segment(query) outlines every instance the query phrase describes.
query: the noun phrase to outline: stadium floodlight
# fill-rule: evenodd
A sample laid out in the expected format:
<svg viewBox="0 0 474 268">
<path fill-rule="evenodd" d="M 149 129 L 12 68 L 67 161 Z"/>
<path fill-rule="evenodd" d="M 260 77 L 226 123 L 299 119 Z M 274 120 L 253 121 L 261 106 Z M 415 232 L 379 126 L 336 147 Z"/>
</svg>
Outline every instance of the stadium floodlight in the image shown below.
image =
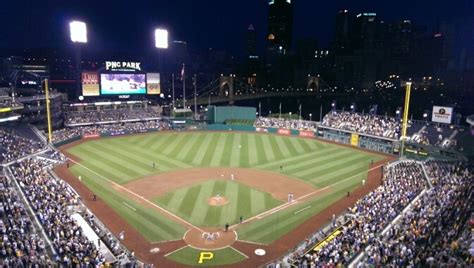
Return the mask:
<svg viewBox="0 0 474 268">
<path fill-rule="evenodd" d="M 77 43 L 86 43 L 88 42 L 87 37 L 87 27 L 86 23 L 79 21 L 73 21 L 71 22 L 70 23 L 70 33 L 71 41 Z"/>
<path fill-rule="evenodd" d="M 155 46 L 156 48 L 167 49 L 169 44 L 168 43 L 168 31 L 165 29 L 155 29 Z"/>
</svg>

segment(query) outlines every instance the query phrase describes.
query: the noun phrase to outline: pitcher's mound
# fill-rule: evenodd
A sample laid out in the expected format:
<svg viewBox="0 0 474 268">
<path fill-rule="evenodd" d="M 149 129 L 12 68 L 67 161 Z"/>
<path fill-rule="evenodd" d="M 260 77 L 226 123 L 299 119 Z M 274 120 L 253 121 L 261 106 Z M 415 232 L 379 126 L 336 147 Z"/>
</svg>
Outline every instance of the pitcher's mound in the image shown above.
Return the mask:
<svg viewBox="0 0 474 268">
<path fill-rule="evenodd" d="M 215 196 L 208 198 L 208 205 L 213 206 L 222 206 L 228 203 L 230 201 L 225 197 L 221 196 L 217 195 L 218 196 Z"/>
</svg>

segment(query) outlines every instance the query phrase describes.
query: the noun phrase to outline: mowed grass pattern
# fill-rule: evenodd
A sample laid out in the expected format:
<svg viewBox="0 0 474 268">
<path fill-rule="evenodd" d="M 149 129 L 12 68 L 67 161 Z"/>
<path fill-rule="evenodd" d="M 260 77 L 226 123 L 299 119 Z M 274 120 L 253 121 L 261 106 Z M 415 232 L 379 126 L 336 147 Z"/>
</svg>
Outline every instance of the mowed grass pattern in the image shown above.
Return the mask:
<svg viewBox="0 0 474 268">
<path fill-rule="evenodd" d="M 275 225 L 270 229 L 261 224 L 263 220 L 247 225 L 238 233 L 249 240 L 265 243 L 277 238 L 290 230 L 322 208 L 321 204 L 329 205 L 357 186 L 367 175 L 369 163 L 381 160 L 381 156 L 312 139 L 253 133 L 225 132 L 163 132 L 92 140 L 69 149 L 69 152 L 82 159 L 81 164 L 85 167 L 74 167 L 73 172 L 77 175 L 90 176 L 86 183 L 100 194 L 109 195 L 110 189 L 102 189 L 103 185 L 91 185 L 92 177 L 87 168 L 118 184 L 122 185 L 149 175 L 194 167 L 235 167 L 259 169 L 282 173 L 292 178 L 303 180 L 319 188 L 330 186 L 342 181 L 332 193 L 315 205 L 294 217 L 287 214 L 287 209 L 271 216 L 286 215 L 282 221 L 287 223 Z M 222 213 L 229 213 L 225 218 L 235 220 L 243 213 L 244 218 L 277 205 L 265 195 L 262 202 L 262 193 L 239 186 L 238 205 L 227 211 L 215 212 L 215 208 L 197 205 L 196 200 L 223 187 L 220 182 L 210 181 L 204 184 L 178 190 L 154 201 L 193 223 L 204 226 L 220 225 L 224 223 Z M 233 188 L 226 184 L 224 194 L 232 194 L 226 190 Z M 132 217 L 128 214 L 119 211 L 123 217 Z M 149 227 L 147 233 L 158 232 Z M 155 238 L 161 237 L 156 234 L 150 234 Z M 244 211 L 251 212 L 245 215 Z M 156 162 L 156 168 L 152 167 Z"/>
<path fill-rule="evenodd" d="M 330 184 L 334 180 L 341 179 L 366 170 L 370 162 L 382 159 L 382 157 L 348 148 L 321 142 L 317 140 L 281 136 L 246 133 L 182 132 L 176 133 L 169 132 L 114 138 L 108 138 L 90 141 L 69 149 L 69 152 L 81 158 L 83 165 L 120 184 L 124 184 L 150 174 L 166 172 L 178 169 L 194 167 L 232 167 L 255 168 L 280 172 L 280 166 L 283 166 L 282 173 L 307 181 L 318 187 L 323 187 Z M 156 162 L 156 169 L 151 165 Z"/>
<path fill-rule="evenodd" d="M 240 220 L 240 216 L 246 219 L 270 209 L 282 203 L 282 202 L 275 199 L 268 193 L 264 193 L 234 181 L 211 180 L 197 185 L 182 188 L 159 197 L 153 200 L 159 205 L 198 226 L 222 226 L 227 223 L 232 224 L 236 223 Z M 217 195 L 224 196 L 230 201 L 226 204 L 221 206 L 209 206 L 207 202 L 208 198 Z"/>
</svg>

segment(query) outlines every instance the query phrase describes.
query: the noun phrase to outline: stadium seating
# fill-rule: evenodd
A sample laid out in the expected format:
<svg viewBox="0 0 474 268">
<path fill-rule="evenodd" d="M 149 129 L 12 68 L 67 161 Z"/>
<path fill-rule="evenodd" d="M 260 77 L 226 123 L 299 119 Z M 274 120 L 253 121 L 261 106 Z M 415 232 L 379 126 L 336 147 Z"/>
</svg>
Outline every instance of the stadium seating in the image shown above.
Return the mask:
<svg viewBox="0 0 474 268">
<path fill-rule="evenodd" d="M 0 266 L 5 267 L 27 267 L 32 266 L 45 267 L 52 266 L 52 262 L 47 251 L 45 243 L 34 230 L 32 222 L 28 215 L 24 204 L 21 200 L 12 183 L 7 177 L 0 175 Z"/>
<path fill-rule="evenodd" d="M 102 133 L 125 132 L 133 133 L 135 132 L 139 132 L 151 129 L 157 129 L 162 130 L 169 129 L 170 125 L 168 121 L 160 120 L 149 120 L 151 121 L 135 122 L 119 123 L 105 124 L 86 126 L 69 127 L 57 130 L 53 132 L 53 143 L 64 141 L 76 137 L 86 135 L 98 134 Z"/>
<path fill-rule="evenodd" d="M 395 118 L 375 115 L 340 111 L 334 111 L 325 115 L 321 124 L 323 126 L 371 135 L 394 139 L 398 139 L 400 135 L 401 125 L 400 121 Z"/>
<path fill-rule="evenodd" d="M 383 184 L 378 188 L 357 202 L 355 206 L 348 210 L 349 224 L 343 226 L 343 233 L 326 244 L 318 251 L 306 250 L 293 253 L 288 261 L 301 267 L 319 267 L 355 264 L 358 267 L 430 267 L 442 265 L 449 267 L 466 267 L 473 264 L 474 258 L 469 252 L 474 251 L 474 240 L 470 232 L 469 219 L 473 219 L 473 203 L 466 200 L 472 200 L 474 196 L 474 187 L 472 182 L 474 170 L 465 163 L 453 162 L 428 161 L 422 165 L 413 161 L 403 161 L 385 167 Z M 419 197 L 407 212 L 401 213 L 418 195 Z M 383 231 L 400 214 L 400 219 L 392 226 Z M 353 263 L 356 256 L 364 253 L 363 258 Z"/>
<path fill-rule="evenodd" d="M 65 113 L 65 125 L 78 124 L 91 124 L 95 123 L 115 121 L 130 120 L 148 118 L 156 118 L 160 115 L 151 109 L 145 109 L 127 110 L 121 109 L 119 110 L 104 110 L 96 111 L 74 112 L 69 112 Z"/>
<path fill-rule="evenodd" d="M 317 125 L 316 127 L 316 122 L 299 120 L 293 120 L 281 118 L 281 119 L 277 118 L 265 117 L 258 117 L 255 122 L 254 125 L 255 127 L 266 128 L 275 128 L 290 129 L 301 130 L 312 131 L 316 131 Z"/>
<path fill-rule="evenodd" d="M 425 267 L 429 266 L 468 267 L 469 263 L 469 248 L 473 238 L 469 239 L 467 221 L 472 212 L 472 205 L 466 200 L 471 200 L 474 196 L 472 180 L 474 174 L 473 170 L 460 163 L 429 161 L 425 165 L 432 187 L 417 201 L 409 212 L 404 214 L 401 220 L 385 234 L 375 239 L 372 244 L 363 263 L 372 266 L 418 266 Z"/>
<path fill-rule="evenodd" d="M 44 148 L 44 144 L 37 140 L 31 139 L 31 136 L 25 137 L 26 136 L 23 132 L 23 136 L 17 129 L 5 128 L 0 128 L 0 163 L 7 163 L 22 157 L 39 151 Z"/>
</svg>

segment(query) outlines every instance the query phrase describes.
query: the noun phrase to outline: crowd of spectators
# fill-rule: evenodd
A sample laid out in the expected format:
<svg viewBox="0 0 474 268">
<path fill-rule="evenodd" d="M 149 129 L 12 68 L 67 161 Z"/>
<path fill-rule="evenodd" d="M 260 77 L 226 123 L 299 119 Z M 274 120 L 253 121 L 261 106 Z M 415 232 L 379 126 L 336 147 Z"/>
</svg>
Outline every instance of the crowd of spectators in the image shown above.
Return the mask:
<svg viewBox="0 0 474 268">
<path fill-rule="evenodd" d="M 86 126 L 70 127 L 54 131 L 52 135 L 53 137 L 53 143 L 59 142 L 70 139 L 76 137 L 86 135 L 91 135 L 103 133 L 133 132 L 139 132 L 144 131 L 150 129 L 157 129 L 161 130 L 170 129 L 170 125 L 169 122 L 161 120 L 152 120 L 148 121 L 132 122 L 122 123 L 106 124 Z"/>
<path fill-rule="evenodd" d="M 14 130 L 0 128 L 0 163 L 7 163 L 22 157 L 39 151 L 45 147 L 41 142 L 32 140 L 16 134 Z"/>
<path fill-rule="evenodd" d="M 65 267 L 82 266 L 86 267 L 99 265 L 104 262 L 104 258 L 99 252 L 93 243 L 84 236 L 80 227 L 72 218 L 69 211 L 70 208 L 78 203 L 78 197 L 68 186 L 64 181 L 58 180 L 52 177 L 44 167 L 51 163 L 38 159 L 27 159 L 13 165 L 12 172 L 35 213 L 35 214 L 55 248 L 57 255 L 55 262 Z"/>
<path fill-rule="evenodd" d="M 325 115 L 321 124 L 323 126 L 344 130 L 366 134 L 388 138 L 398 139 L 401 129 L 401 125 L 400 121 L 393 117 L 388 117 L 369 114 L 363 114 L 351 112 L 346 112 L 334 111 Z"/>
<path fill-rule="evenodd" d="M 456 163 L 429 161 L 424 165 L 432 185 L 420 199 L 415 202 L 413 208 L 408 212 L 384 235 L 374 240 L 367 253 L 367 258 L 360 264 L 367 264 L 371 266 L 422 267 L 442 266 L 451 267 L 468 267 L 474 265 L 474 256 L 468 253 L 474 240 L 469 234 L 468 220 L 471 216 L 473 205 L 472 201 L 474 197 L 473 170 L 462 163 Z"/>
<path fill-rule="evenodd" d="M 40 155 L 38 156 L 53 160 L 59 162 L 64 162 L 67 160 L 66 156 L 59 151 L 51 149 L 47 150 L 47 151 Z"/>
<path fill-rule="evenodd" d="M 347 266 L 353 258 L 374 241 L 379 233 L 424 189 L 426 182 L 421 166 L 417 163 L 412 161 L 403 161 L 384 167 L 384 175 L 382 185 L 356 202 L 356 204 L 347 211 L 350 216 L 350 220 L 342 226 L 342 233 L 327 243 L 317 252 L 313 252 L 302 256 L 297 253 L 291 259 L 296 260 L 295 264 L 304 267 L 310 267 L 333 266 L 340 265 Z"/>
<path fill-rule="evenodd" d="M 93 123 L 113 121 L 129 120 L 134 119 L 155 118 L 160 115 L 151 109 L 144 109 L 136 109 L 132 110 L 128 109 L 108 110 L 93 111 L 75 112 L 69 112 L 65 113 L 65 124 L 67 125 L 72 124 Z"/>
<path fill-rule="evenodd" d="M 24 204 L 20 199 L 18 194 L 10 180 L 0 174 L 0 267 L 52 267 L 52 263 L 50 259 L 44 242 L 35 231 L 32 223 L 28 215 Z"/>
<path fill-rule="evenodd" d="M 254 125 L 255 127 L 264 128 L 275 128 L 290 129 L 310 131 L 316 131 L 316 122 L 311 121 L 307 121 L 296 119 L 291 119 L 293 120 L 281 118 L 263 117 L 258 117 L 255 121 Z"/>
</svg>

